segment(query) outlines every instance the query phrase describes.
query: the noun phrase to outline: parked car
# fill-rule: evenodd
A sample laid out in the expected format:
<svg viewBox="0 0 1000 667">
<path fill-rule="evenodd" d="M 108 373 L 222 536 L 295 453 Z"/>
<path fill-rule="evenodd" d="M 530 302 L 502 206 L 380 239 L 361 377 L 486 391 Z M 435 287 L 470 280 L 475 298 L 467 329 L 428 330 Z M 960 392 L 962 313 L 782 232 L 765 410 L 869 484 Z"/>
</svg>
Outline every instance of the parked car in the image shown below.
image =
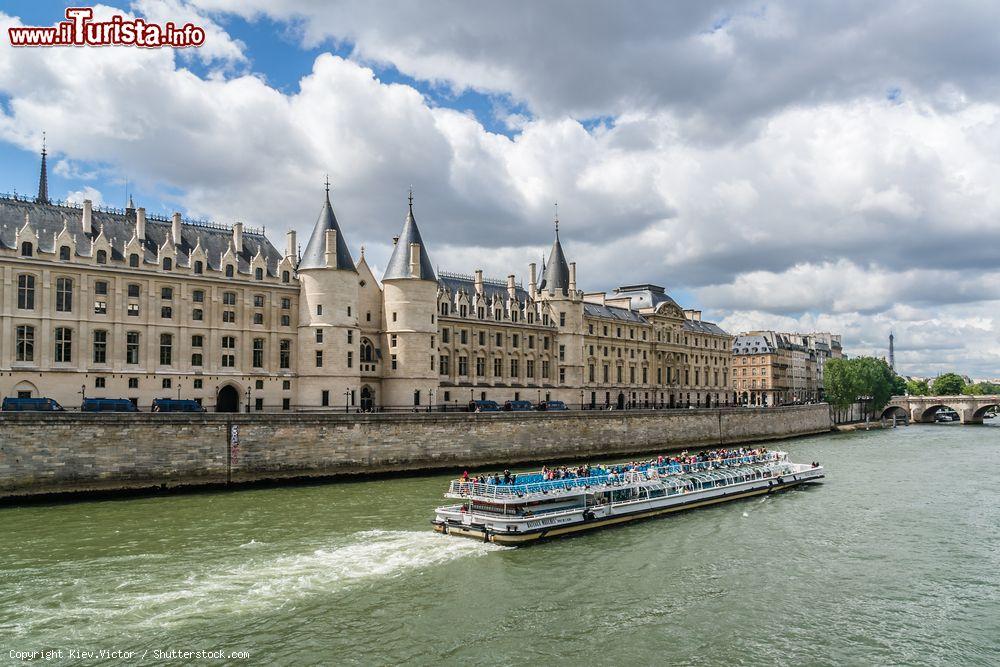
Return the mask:
<svg viewBox="0 0 1000 667">
<path fill-rule="evenodd" d="M 568 409 L 563 401 L 555 400 L 541 401 L 537 406 L 537 410 L 544 411 L 563 411 Z"/>
<path fill-rule="evenodd" d="M 2 411 L 64 411 L 63 407 L 53 399 L 43 397 L 33 398 L 20 398 L 8 397 L 3 399 L 2 407 Z"/>
<path fill-rule="evenodd" d="M 85 398 L 81 406 L 81 411 L 88 412 L 138 412 L 138 408 L 131 400 L 120 398 L 116 399 L 112 398 Z"/>
<path fill-rule="evenodd" d="M 177 399 L 161 398 L 159 399 L 154 399 L 152 406 L 152 412 L 205 412 L 205 409 L 197 401 L 189 399 Z"/>
<path fill-rule="evenodd" d="M 497 402 L 490 400 L 474 400 L 469 402 L 468 407 L 468 412 L 496 412 L 500 411 L 500 407 Z"/>
<path fill-rule="evenodd" d="M 532 404 L 530 401 L 522 400 L 516 400 L 510 401 L 511 400 L 505 402 L 503 409 L 505 411 L 530 411 L 534 409 Z"/>
</svg>

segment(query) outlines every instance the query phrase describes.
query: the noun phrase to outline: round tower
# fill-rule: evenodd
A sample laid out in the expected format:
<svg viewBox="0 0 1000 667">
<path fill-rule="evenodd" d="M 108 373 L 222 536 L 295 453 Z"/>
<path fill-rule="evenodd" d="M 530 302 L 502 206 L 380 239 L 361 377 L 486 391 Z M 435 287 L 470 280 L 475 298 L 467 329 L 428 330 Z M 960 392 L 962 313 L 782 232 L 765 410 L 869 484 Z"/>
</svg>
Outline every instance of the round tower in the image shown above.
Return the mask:
<svg viewBox="0 0 1000 667">
<path fill-rule="evenodd" d="M 297 269 L 300 283 L 297 358 L 298 362 L 297 405 L 306 408 L 329 408 L 342 410 L 357 407 L 360 381 L 359 362 L 358 302 L 359 298 L 358 274 L 332 207 L 327 182 L 325 201 Z"/>
<path fill-rule="evenodd" d="M 407 216 L 383 276 L 384 331 L 383 348 L 386 352 L 383 358 L 383 405 L 399 407 L 429 406 L 438 392 L 437 323 L 437 280 L 413 214 L 413 198 L 411 190 Z"/>
<path fill-rule="evenodd" d="M 567 263 L 559 238 L 559 219 L 555 218 L 555 239 L 547 262 L 543 262 L 543 278 L 538 288 L 538 298 L 543 302 L 543 312 L 548 312 L 550 319 L 557 328 L 553 352 L 551 384 L 557 387 L 551 397 L 571 403 L 580 402 L 580 390 L 584 385 L 584 335 L 584 313 L 582 293 L 577 290 L 576 263 Z"/>
</svg>

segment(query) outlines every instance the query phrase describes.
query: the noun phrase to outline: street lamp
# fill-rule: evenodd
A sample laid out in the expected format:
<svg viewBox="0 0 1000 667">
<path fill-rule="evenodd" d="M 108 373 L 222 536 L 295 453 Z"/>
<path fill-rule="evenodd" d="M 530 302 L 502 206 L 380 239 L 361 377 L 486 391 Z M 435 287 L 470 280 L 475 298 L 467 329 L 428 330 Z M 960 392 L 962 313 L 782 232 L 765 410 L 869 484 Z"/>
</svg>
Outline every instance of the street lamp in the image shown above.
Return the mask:
<svg viewBox="0 0 1000 667">
<path fill-rule="evenodd" d="M 434 396 L 434 391 L 432 387 L 428 392 L 429 398 L 428 407 L 427 412 L 431 412 L 433 408 Z"/>
<path fill-rule="evenodd" d="M 344 394 L 345 398 L 345 414 L 349 414 L 349 400 L 350 394 L 351 392 L 349 388 L 345 390 Z"/>
<path fill-rule="evenodd" d="M 84 404 L 86 398 L 85 393 L 86 385 L 82 383 L 80 392 L 81 396 L 81 412 L 83 408 L 83 402 Z"/>
<path fill-rule="evenodd" d="M 178 400 L 180 400 L 181 396 L 181 383 L 179 380 L 177 387 L 178 396 Z"/>
<path fill-rule="evenodd" d="M 580 409 L 583 410 L 584 393 L 582 389 L 580 392 Z"/>
<path fill-rule="evenodd" d="M 246 413 L 250 413 L 251 398 L 251 394 L 252 388 L 248 383 L 246 394 Z"/>
</svg>

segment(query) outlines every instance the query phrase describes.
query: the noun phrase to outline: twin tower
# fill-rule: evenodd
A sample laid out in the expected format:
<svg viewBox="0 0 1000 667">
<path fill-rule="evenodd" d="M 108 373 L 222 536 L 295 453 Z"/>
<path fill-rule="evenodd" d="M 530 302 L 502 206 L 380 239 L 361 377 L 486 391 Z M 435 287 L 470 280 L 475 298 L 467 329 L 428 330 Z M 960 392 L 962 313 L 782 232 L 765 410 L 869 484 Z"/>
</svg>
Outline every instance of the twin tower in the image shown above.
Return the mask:
<svg viewBox="0 0 1000 667">
<path fill-rule="evenodd" d="M 297 360 L 297 402 L 301 408 L 324 407 L 366 408 L 375 405 L 398 406 L 428 404 L 438 383 L 435 344 L 438 282 L 413 214 L 413 198 L 410 192 L 408 213 L 379 286 L 362 253 L 356 266 L 331 205 L 327 183 L 325 202 L 298 265 L 299 301 Z"/>
</svg>

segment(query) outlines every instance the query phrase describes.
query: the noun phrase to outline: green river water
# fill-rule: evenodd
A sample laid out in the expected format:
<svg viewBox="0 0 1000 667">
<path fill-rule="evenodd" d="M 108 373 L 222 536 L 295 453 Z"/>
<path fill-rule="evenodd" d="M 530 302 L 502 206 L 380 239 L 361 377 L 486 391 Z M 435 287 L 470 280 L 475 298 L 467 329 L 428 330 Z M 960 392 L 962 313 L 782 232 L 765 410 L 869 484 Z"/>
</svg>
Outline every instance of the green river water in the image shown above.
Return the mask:
<svg viewBox="0 0 1000 667">
<path fill-rule="evenodd" d="M 0 663 L 18 663 L 16 651 L 61 650 L 64 656 L 49 664 L 122 664 L 121 659 L 79 656 L 68 651 L 135 650 L 128 664 L 182 664 L 162 654 L 172 651 L 245 651 L 250 659 L 206 660 L 236 664 L 331 664 L 836 665 L 1000 665 L 1000 423 L 981 426 L 925 425 L 790 440 L 780 444 L 797 461 L 821 460 L 828 471 L 826 483 L 518 549 L 503 548 L 431 533 L 429 522 L 448 475 L 0 508 Z"/>
</svg>

